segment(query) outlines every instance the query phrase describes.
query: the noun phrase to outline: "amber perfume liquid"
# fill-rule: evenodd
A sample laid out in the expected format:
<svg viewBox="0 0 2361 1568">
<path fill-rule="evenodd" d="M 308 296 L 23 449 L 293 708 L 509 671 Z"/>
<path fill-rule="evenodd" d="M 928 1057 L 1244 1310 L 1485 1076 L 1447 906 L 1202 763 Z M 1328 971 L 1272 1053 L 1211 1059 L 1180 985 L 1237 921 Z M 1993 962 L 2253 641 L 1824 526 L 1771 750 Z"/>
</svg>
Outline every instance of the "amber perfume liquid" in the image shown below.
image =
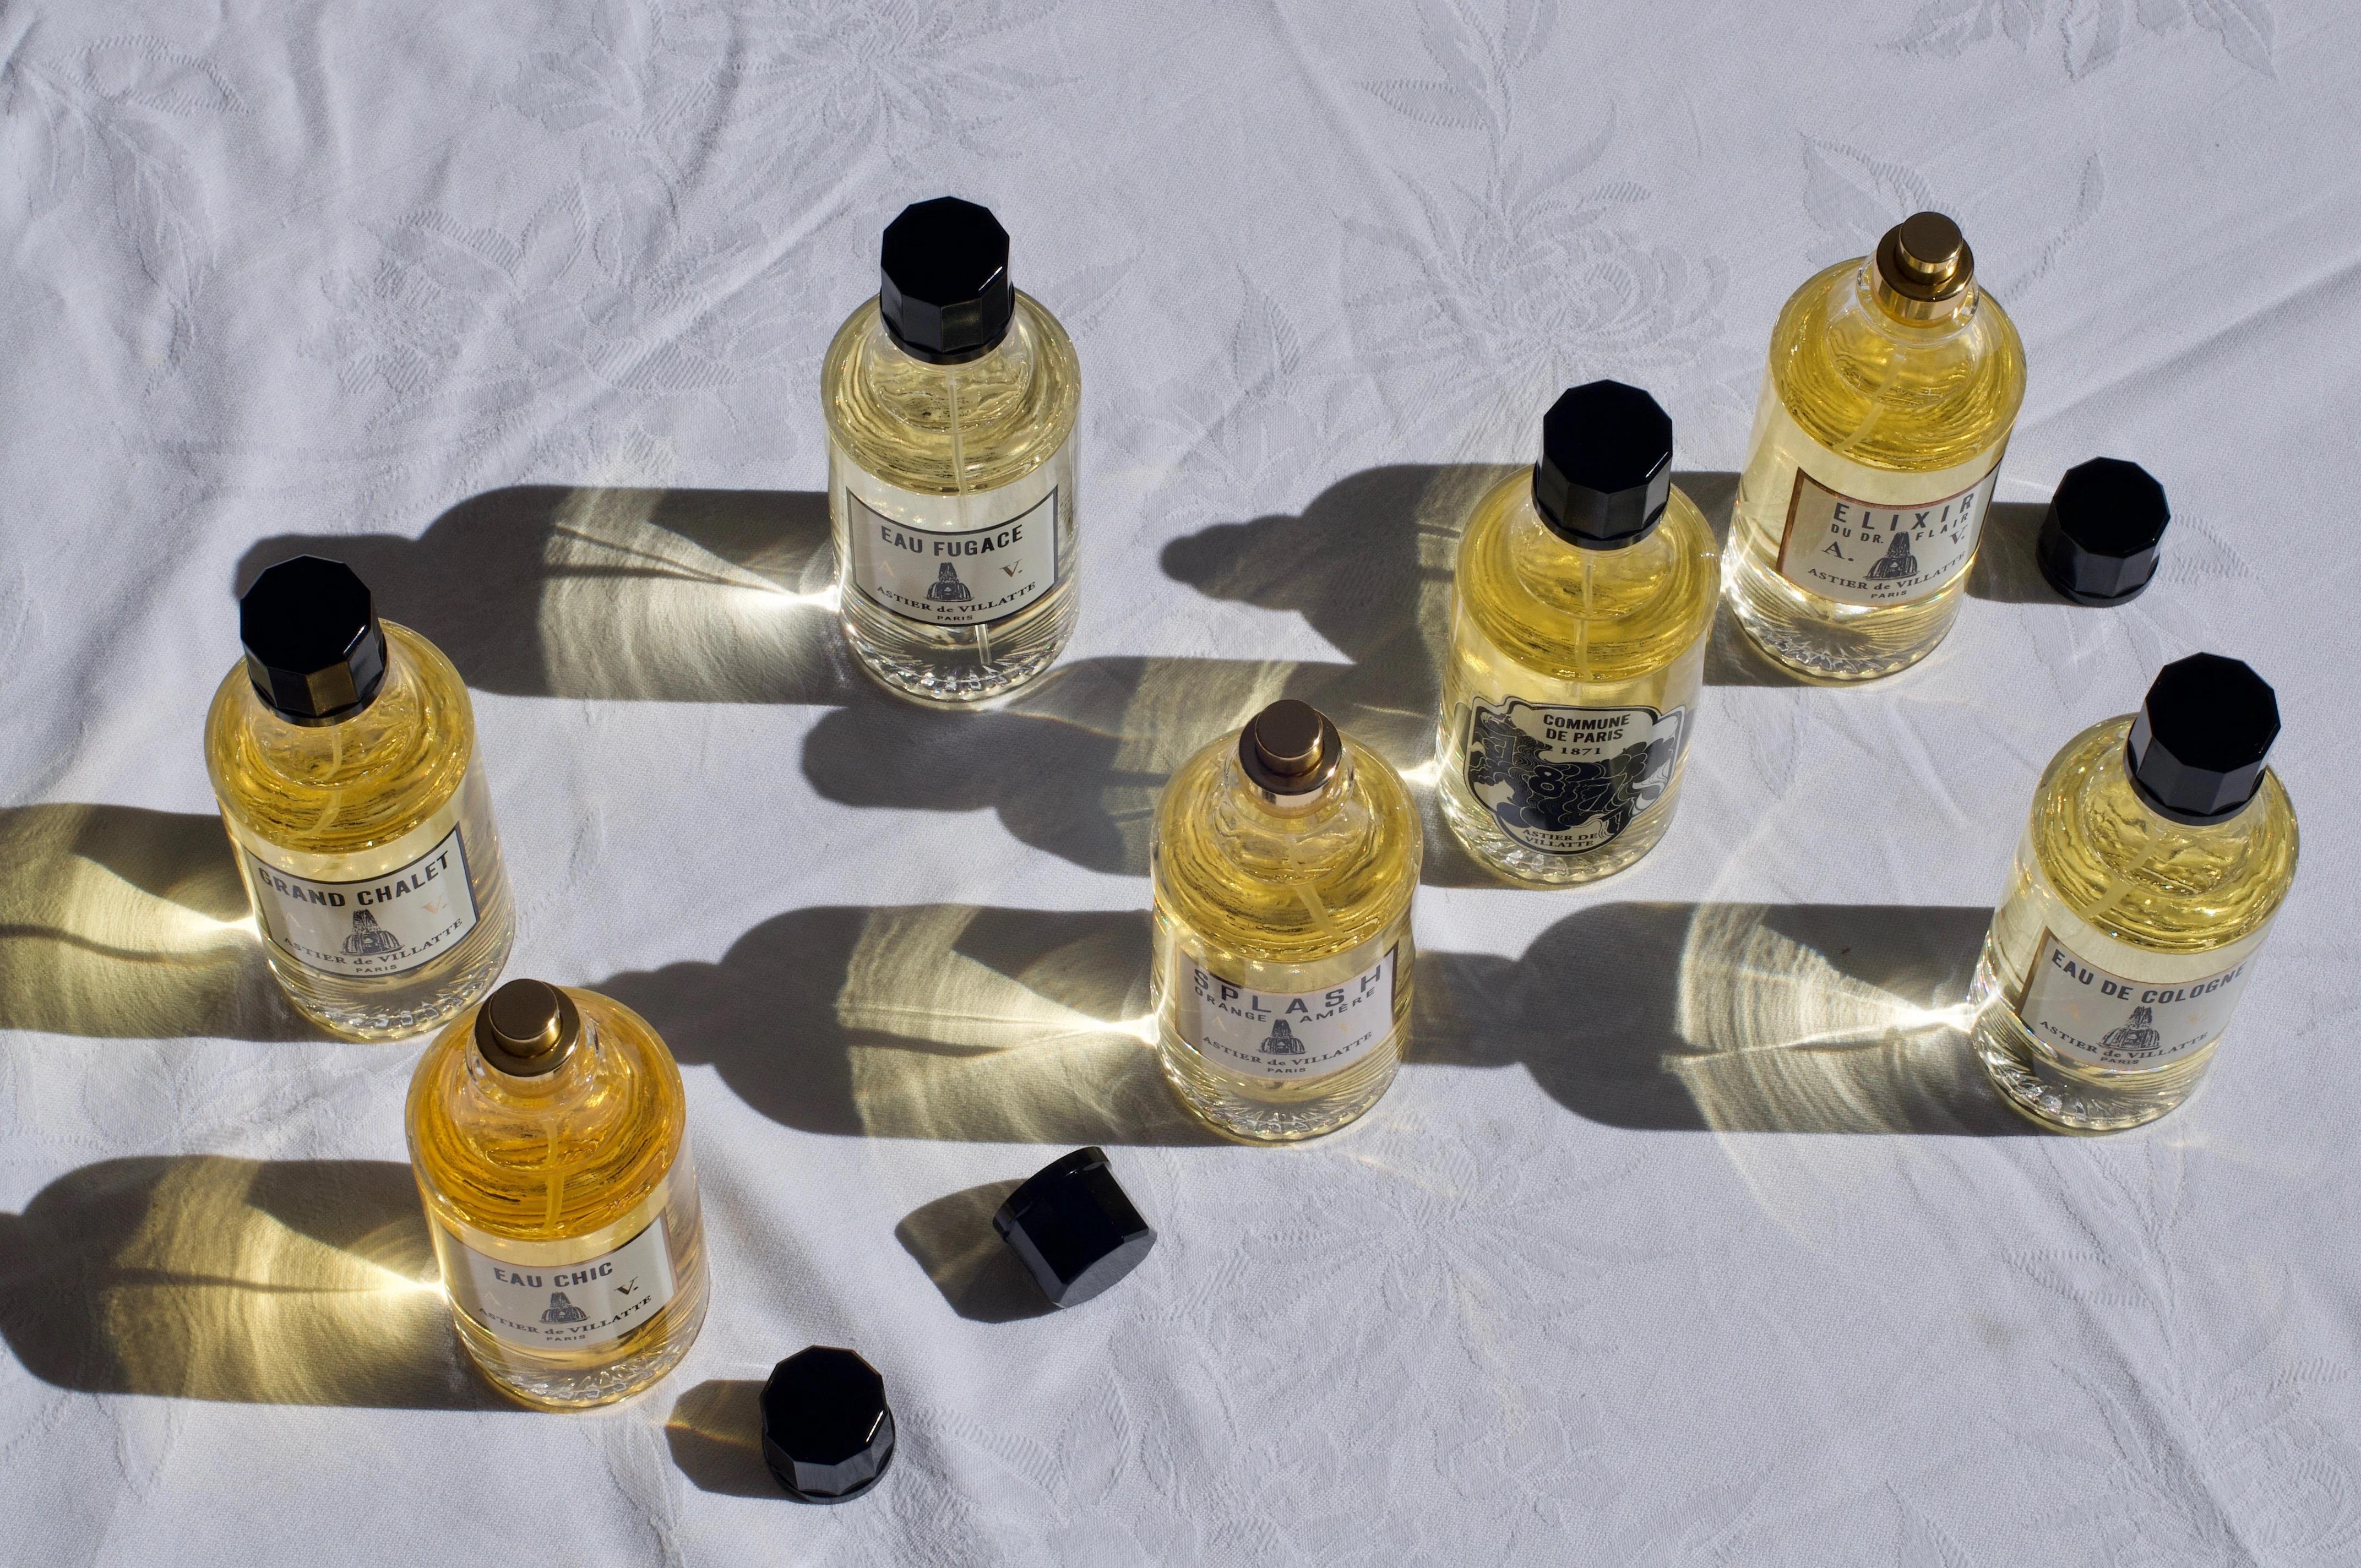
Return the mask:
<svg viewBox="0 0 2361 1568">
<path fill-rule="evenodd" d="M 922 701 L 971 706 L 1008 695 L 1050 666 L 1070 639 L 1076 617 L 1076 433 L 1080 398 L 1080 367 L 1069 335 L 1041 305 L 1019 291 L 1005 336 L 987 353 L 961 364 L 935 364 L 913 356 L 895 342 L 873 299 L 856 311 L 839 332 L 824 360 L 823 398 L 829 434 L 829 502 L 844 631 L 863 667 L 893 691 Z"/>
<path fill-rule="evenodd" d="M 2121 716 L 2095 726 L 2071 740 L 2047 769 L 1975 974 L 1973 1044 L 1990 1077 L 2014 1107 L 2049 1128 L 2083 1134 L 2118 1130 L 2158 1119 L 2185 1100 L 2206 1073 L 2272 921 L 2291 885 L 2299 851 L 2296 817 L 2277 774 L 2266 771 L 2254 798 L 2232 818 L 2208 826 L 2187 826 L 2155 812 L 2135 789 L 2124 758 L 2132 718 Z"/>
<path fill-rule="evenodd" d="M 384 621 L 385 678 L 373 698 L 353 714 L 328 723 L 292 723 L 263 701 L 242 663 L 222 681 L 205 727 L 208 769 L 273 973 L 299 1010 L 335 1032 L 358 1039 L 396 1039 L 433 1028 L 473 1003 L 500 973 L 513 941 L 514 915 L 478 748 L 471 703 L 456 669 L 423 636 Z"/>
<path fill-rule="evenodd" d="M 477 1014 L 461 1018 L 429 1048 L 414 1074 L 406 1113 L 412 1159 L 463 1347 L 491 1383 L 524 1403 L 549 1409 L 584 1408 L 625 1398 L 659 1380 L 689 1351 L 708 1304 L 700 1212 L 680 1074 L 664 1043 L 637 1014 L 596 992 L 566 988 L 579 1028 L 561 1065 L 542 1074 L 516 1074 L 494 1066 L 478 1042 Z"/>
<path fill-rule="evenodd" d="M 1468 851 L 1502 876 L 1543 886 L 1582 883 L 1625 868 L 1650 851 L 1669 828 L 1697 717 L 1704 662 L 1719 587 L 1719 558 L 1710 525 L 1686 495 L 1674 487 L 1659 526 L 1624 549 L 1590 549 L 1560 537 L 1535 511 L 1531 475 L 1519 472 L 1487 494 L 1470 518 L 1459 552 L 1437 750 L 1442 813 Z"/>
<path fill-rule="evenodd" d="M 1812 680 L 1855 681 L 1898 673 L 1931 652 L 1955 620 L 2004 451 L 2025 392 L 2026 363 L 2017 333 L 1999 305 L 1968 276 L 1949 299 L 1917 300 L 1897 291 L 1886 271 L 1898 268 L 1891 248 L 1903 225 L 1875 257 L 1841 262 L 1811 279 L 1790 299 L 1778 319 L 1734 515 L 1726 591 L 1740 624 L 1772 658 Z M 1972 269 L 1963 247 L 1955 261 Z"/>
<path fill-rule="evenodd" d="M 1400 776 L 1377 754 L 1344 739 L 1326 780 L 1301 794 L 1275 795 L 1247 774 L 1235 735 L 1197 752 L 1170 781 L 1156 815 L 1151 862 L 1154 905 L 1153 999 L 1163 1070 L 1185 1104 L 1216 1130 L 1246 1140 L 1303 1139 L 1340 1128 L 1368 1111 L 1391 1082 L 1409 1035 L 1414 957 L 1411 915 L 1422 852 L 1421 822 Z"/>
</svg>

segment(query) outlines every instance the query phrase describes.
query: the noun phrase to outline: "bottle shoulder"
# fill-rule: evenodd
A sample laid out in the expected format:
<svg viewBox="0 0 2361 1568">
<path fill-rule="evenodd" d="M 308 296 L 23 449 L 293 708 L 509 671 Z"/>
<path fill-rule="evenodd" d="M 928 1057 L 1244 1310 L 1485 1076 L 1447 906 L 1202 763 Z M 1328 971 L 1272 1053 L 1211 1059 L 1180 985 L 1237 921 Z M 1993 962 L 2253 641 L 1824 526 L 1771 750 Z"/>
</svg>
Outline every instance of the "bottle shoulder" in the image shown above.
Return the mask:
<svg viewBox="0 0 2361 1568">
<path fill-rule="evenodd" d="M 1875 302 L 1862 258 L 1827 268 L 1799 288 L 1784 307 L 1772 334 L 1769 360 L 1770 385 L 1798 426 L 1820 445 L 1865 466 L 1904 472 L 1936 472 L 1973 462 L 2004 444 L 2021 407 L 2026 389 L 2026 362 L 2021 338 L 2000 302 L 1980 288 L 1960 315 L 1939 323 L 1905 323 Z"/>
<path fill-rule="evenodd" d="M 485 1067 L 469 1044 L 477 1010 L 465 1014 L 428 1048 L 414 1073 L 405 1114 L 412 1155 L 423 1189 L 446 1219 L 488 1234 L 514 1240 L 555 1241 L 588 1235 L 634 1213 L 660 1193 L 686 1145 L 685 1093 L 677 1067 L 657 1033 L 627 1006 L 595 992 L 566 987 L 582 1014 L 583 1036 L 572 1058 L 544 1085 L 529 1080 L 524 1092 L 510 1092 L 510 1081 Z"/>
<path fill-rule="evenodd" d="M 367 708 L 333 725 L 298 726 L 280 718 L 256 694 L 242 664 L 234 665 L 215 692 L 205 726 L 208 772 L 225 816 L 236 827 L 266 842 L 305 853 L 330 855 L 358 853 L 396 842 L 433 817 L 457 795 L 473 762 L 476 739 L 472 705 L 464 683 L 447 658 L 421 634 L 387 620 L 388 668 L 383 686 Z"/>
<path fill-rule="evenodd" d="M 2068 743 L 2043 773 L 2028 825 L 2027 843 L 2044 878 L 2070 911 L 2118 940 L 2159 952 L 2200 952 L 2230 946 L 2261 931 L 2273 919 L 2292 884 L 2301 846 L 2294 810 L 2281 781 L 2268 769 L 2250 806 L 2225 822 L 2198 828 L 2176 823 L 2147 807 L 2131 782 L 2124 751 L 2132 718 L 2124 715 L 2092 727 Z"/>
<path fill-rule="evenodd" d="M 1233 734 L 1198 752 L 1173 774 L 1158 808 L 1150 869 L 1158 908 L 1221 949 L 1262 961 L 1300 963 L 1344 951 L 1383 935 L 1405 916 L 1415 893 L 1422 858 L 1422 825 L 1406 785 L 1384 758 L 1345 737 L 1347 767 L 1332 800 L 1299 817 L 1280 816 L 1261 806 L 1235 761 L 1236 736 Z"/>
<path fill-rule="evenodd" d="M 1080 364 L 1070 336 L 1050 313 L 1019 290 L 1008 334 L 990 353 L 961 365 L 935 365 L 915 358 L 894 343 L 873 296 L 853 311 L 836 334 L 822 364 L 822 405 L 832 442 L 863 471 L 898 488 L 926 494 L 950 495 L 995 489 L 1018 480 L 1055 456 L 1073 433 L 1080 411 Z"/>
<path fill-rule="evenodd" d="M 1546 527 L 1532 505 L 1529 477 L 1517 474 L 1494 488 L 1471 514 L 1459 554 L 1456 583 L 1462 611 L 1507 658 L 1550 680 L 1605 684 L 1645 678 L 1682 657 L 1710 631 L 1719 590 L 1719 549 L 1705 515 L 1677 485 L 1672 488 L 1663 521 L 1643 541 L 1621 550 L 1594 551 L 1569 544 Z"/>
</svg>

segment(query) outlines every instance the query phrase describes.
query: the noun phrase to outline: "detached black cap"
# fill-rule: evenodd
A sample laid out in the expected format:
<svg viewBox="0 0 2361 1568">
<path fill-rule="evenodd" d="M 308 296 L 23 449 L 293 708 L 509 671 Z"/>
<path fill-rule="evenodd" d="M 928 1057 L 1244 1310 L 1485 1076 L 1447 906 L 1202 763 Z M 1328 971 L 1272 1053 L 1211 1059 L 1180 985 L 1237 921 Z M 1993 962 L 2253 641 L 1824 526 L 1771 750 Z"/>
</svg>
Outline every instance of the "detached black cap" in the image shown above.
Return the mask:
<svg viewBox="0 0 2361 1568">
<path fill-rule="evenodd" d="M 953 364 L 980 357 L 1005 335 L 1014 310 L 1014 291 L 1008 276 L 1009 236 L 987 208 L 950 196 L 911 204 L 883 232 L 880 306 L 886 327 L 897 345 L 917 357 L 932 363 Z"/>
<path fill-rule="evenodd" d="M 1543 455 L 1533 472 L 1533 500 L 1545 523 L 1570 543 L 1591 549 L 1617 549 L 1637 543 L 1657 525 L 1669 500 L 1674 430 L 1668 415 L 1648 392 L 1611 380 L 1599 380 L 1565 391 L 1543 418 Z"/>
<path fill-rule="evenodd" d="M 2061 595 L 2077 603 L 2102 607 L 2125 602 L 2142 592 L 2158 569 L 2160 541 L 2170 516 L 2163 487 L 2139 465 L 2114 458 L 2095 458 L 2069 470 L 2061 479 L 2037 534 L 2037 555 L 2043 576 Z"/>
<path fill-rule="evenodd" d="M 2202 652 L 2164 666 L 2150 687 L 2128 734 L 2127 762 L 2132 779 L 2147 804 L 2169 819 L 2196 827 L 2224 820 L 2244 807 L 2256 793 L 2280 722 L 2273 689 L 2242 661 Z"/>
<path fill-rule="evenodd" d="M 248 675 L 258 696 L 282 718 L 301 725 L 324 725 L 349 716 L 373 700 L 383 682 L 387 659 L 385 640 L 368 587 L 343 563 L 302 554 L 277 564 L 263 572 L 240 599 L 240 631 Z"/>
<path fill-rule="evenodd" d="M 895 1428 L 880 1374 L 854 1351 L 839 1347 L 810 1346 L 776 1365 L 761 1395 L 762 1447 L 766 1464 L 784 1487 L 799 1500 L 826 1503 L 848 1500 L 868 1491 L 885 1472 L 895 1453 Z"/>
<path fill-rule="evenodd" d="M 1077 1306 L 1105 1291 L 1138 1265 L 1153 1245 L 1156 1235 L 1116 1181 L 1102 1149 L 1090 1146 L 1060 1157 L 1019 1187 L 994 1215 L 994 1229 L 1022 1260 L 1046 1296 L 1060 1308 Z"/>
</svg>

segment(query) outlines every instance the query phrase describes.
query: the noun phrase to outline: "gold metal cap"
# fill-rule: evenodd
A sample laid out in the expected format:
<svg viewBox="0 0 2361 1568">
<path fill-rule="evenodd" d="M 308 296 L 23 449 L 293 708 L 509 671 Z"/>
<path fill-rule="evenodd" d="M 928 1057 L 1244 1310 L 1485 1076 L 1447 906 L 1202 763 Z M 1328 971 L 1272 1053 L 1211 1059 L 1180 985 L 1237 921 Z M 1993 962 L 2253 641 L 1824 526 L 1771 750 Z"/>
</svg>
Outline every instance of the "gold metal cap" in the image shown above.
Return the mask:
<svg viewBox="0 0 2361 1568">
<path fill-rule="evenodd" d="M 1952 313 L 1974 280 L 1973 253 L 1954 221 L 1940 213 L 1922 212 L 1907 218 L 1884 234 L 1874 258 L 1875 288 L 1881 302 L 1905 319 L 1928 320 Z"/>
<path fill-rule="evenodd" d="M 1334 776 L 1341 763 L 1343 748 L 1340 735 L 1332 722 L 1312 706 L 1294 699 L 1283 699 L 1266 707 L 1241 729 L 1238 760 L 1250 781 L 1271 796 L 1298 796 L 1320 790 Z"/>
<path fill-rule="evenodd" d="M 563 990 L 536 980 L 523 979 L 509 982 L 494 992 L 478 1010 L 473 1032 L 474 1044 L 490 1067 L 511 1077 L 536 1077 L 555 1069 L 570 1054 L 580 1035 L 580 1017 L 575 1003 Z"/>
</svg>

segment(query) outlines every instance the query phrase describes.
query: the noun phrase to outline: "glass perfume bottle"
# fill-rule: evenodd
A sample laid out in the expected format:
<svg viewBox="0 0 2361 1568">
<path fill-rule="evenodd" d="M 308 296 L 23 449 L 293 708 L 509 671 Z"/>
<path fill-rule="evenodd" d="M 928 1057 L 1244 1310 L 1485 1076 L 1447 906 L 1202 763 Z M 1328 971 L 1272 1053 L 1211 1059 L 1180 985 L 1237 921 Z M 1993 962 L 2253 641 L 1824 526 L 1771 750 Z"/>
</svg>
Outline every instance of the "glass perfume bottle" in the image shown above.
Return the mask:
<svg viewBox="0 0 2361 1568">
<path fill-rule="evenodd" d="M 2279 723 L 2273 690 L 2241 662 L 2203 653 L 2165 666 L 2136 715 L 2109 719 L 2078 735 L 2052 761 L 2039 783 L 2029 821 L 1975 973 L 1973 1043 L 1988 1073 L 2011 1104 L 2038 1123 L 2065 1131 L 2104 1132 L 2145 1124 L 2180 1105 L 2206 1071 L 2297 867 L 2299 830 L 2286 791 L 2266 761 Z"/>
<path fill-rule="evenodd" d="M 479 1368 L 500 1388 L 526 1403 L 554 1409 L 618 1401 L 656 1382 L 687 1353 L 706 1315 L 708 1291 L 697 1186 L 689 1151 L 682 1080 L 665 1044 L 636 1013 L 598 993 L 522 980 L 509 982 L 429 1047 L 413 1075 L 406 1115 L 410 1152 L 462 1343 Z"/>
<path fill-rule="evenodd" d="M 881 292 L 852 312 L 824 358 L 822 398 L 830 440 L 829 499 L 843 630 L 862 666 L 890 689 L 919 701 L 968 706 L 1006 696 L 1049 667 L 1070 639 L 1076 617 L 1076 458 L 1080 368 L 1068 334 L 1041 305 L 1009 284 L 1007 235 L 986 208 L 947 197 L 910 205 L 884 231 Z"/>
<path fill-rule="evenodd" d="M 1605 875 L 1638 861 L 1663 838 L 1675 809 L 1719 588 L 1719 549 L 1705 516 L 1671 480 L 1673 424 L 1649 393 L 1610 380 L 1567 390 L 1544 416 L 1541 460 L 1491 489 L 1472 512 L 1458 554 L 1438 749 L 1442 812 L 1468 851 L 1501 875 L 1537 884 L 1570 884 Z"/>
<path fill-rule="evenodd" d="M 428 1030 L 473 1003 L 495 981 L 513 944 L 513 912 L 466 686 L 446 657 L 417 632 L 377 618 L 368 588 L 345 564 L 302 555 L 266 569 L 240 600 L 245 658 L 218 686 L 205 726 L 208 770 L 274 974 L 300 1011 L 330 1028 L 357 1039 L 392 1039 Z"/>
<path fill-rule="evenodd" d="M 1391 1081 L 1408 1036 L 1413 961 L 1411 911 L 1423 848 L 1419 817 L 1399 775 L 1377 754 L 1345 738 L 1323 714 L 1298 700 L 1269 705 L 1238 732 L 1200 751 L 1173 774 L 1157 808 L 1151 860 L 1155 922 L 1152 991 L 1165 1073 L 1189 1108 L 1218 1130 L 1241 1138 L 1279 1142 L 1312 1137 L 1345 1125 L 1370 1109 Z"/>
<path fill-rule="evenodd" d="M 1976 284 L 1972 253 L 1949 218 L 1921 212 L 1885 234 L 1873 258 L 1843 261 L 1811 279 L 1789 299 L 1775 325 L 1746 466 L 1739 488 L 1726 591 L 1741 625 L 1774 660 L 1814 680 L 1869 679 L 1903 670 L 1932 652 L 1955 620 L 2000 462 L 2025 392 L 2025 359 L 2017 333 L 1997 302 Z"/>
</svg>

